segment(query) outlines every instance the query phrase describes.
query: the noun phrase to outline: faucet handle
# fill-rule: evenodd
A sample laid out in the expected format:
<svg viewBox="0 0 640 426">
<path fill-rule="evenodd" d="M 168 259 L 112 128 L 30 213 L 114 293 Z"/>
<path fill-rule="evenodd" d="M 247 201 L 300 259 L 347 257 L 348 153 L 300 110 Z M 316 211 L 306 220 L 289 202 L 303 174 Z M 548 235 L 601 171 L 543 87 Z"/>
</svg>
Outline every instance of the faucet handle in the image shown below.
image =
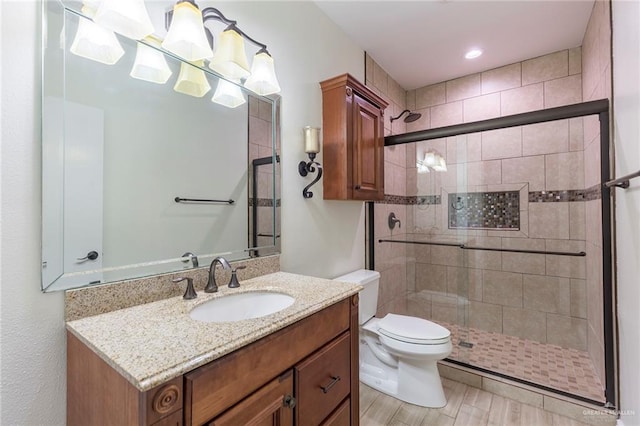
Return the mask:
<svg viewBox="0 0 640 426">
<path fill-rule="evenodd" d="M 188 300 L 194 299 L 198 296 L 194 288 L 193 283 L 193 278 L 187 277 L 179 277 L 174 279 L 173 278 L 172 282 L 177 283 L 186 280 L 187 282 L 186 290 L 183 296 L 183 299 Z"/>
<path fill-rule="evenodd" d="M 236 288 L 240 287 L 240 284 L 238 280 L 236 272 L 239 270 L 246 269 L 247 265 L 242 265 L 244 266 L 239 266 L 234 269 L 232 269 L 232 273 L 230 281 L 228 285 L 229 288 Z"/>
</svg>

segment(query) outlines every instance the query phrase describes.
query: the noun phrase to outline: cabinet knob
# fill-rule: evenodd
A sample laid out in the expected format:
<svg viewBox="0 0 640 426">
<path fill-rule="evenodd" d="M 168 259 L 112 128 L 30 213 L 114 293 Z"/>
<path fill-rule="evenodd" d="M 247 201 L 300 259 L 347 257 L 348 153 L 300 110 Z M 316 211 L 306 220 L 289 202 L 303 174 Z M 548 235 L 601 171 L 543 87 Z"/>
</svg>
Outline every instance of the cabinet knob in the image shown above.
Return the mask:
<svg viewBox="0 0 640 426">
<path fill-rule="evenodd" d="M 287 395 L 284 397 L 283 404 L 284 406 L 288 408 L 293 409 L 296 405 L 296 400 L 293 396 L 289 395 Z"/>
<path fill-rule="evenodd" d="M 353 188 L 356 190 L 360 190 L 361 188 L 361 186 L 359 185 L 357 185 Z"/>
</svg>

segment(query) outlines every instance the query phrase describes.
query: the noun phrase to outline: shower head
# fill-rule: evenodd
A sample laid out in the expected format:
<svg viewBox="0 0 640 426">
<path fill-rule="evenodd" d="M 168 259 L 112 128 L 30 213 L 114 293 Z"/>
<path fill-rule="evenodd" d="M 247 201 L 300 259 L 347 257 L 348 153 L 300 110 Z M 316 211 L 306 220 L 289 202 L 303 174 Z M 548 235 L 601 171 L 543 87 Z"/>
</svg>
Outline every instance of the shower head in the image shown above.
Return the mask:
<svg viewBox="0 0 640 426">
<path fill-rule="evenodd" d="M 405 123 L 409 123 L 413 122 L 417 120 L 421 117 L 421 113 L 411 112 L 411 111 L 407 109 L 402 112 L 396 117 L 391 117 L 390 120 L 392 122 L 398 119 L 403 115 L 406 113 L 408 113 L 404 120 Z"/>
</svg>

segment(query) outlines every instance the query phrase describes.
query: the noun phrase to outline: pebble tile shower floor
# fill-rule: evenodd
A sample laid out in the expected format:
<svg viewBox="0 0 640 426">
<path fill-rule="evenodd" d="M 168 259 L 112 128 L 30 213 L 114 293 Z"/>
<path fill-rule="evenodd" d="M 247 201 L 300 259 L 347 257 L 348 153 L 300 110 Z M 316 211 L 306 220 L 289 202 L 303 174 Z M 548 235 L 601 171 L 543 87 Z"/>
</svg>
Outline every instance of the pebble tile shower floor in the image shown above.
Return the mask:
<svg viewBox="0 0 640 426">
<path fill-rule="evenodd" d="M 605 403 L 603 387 L 587 352 L 564 348 L 556 345 L 541 343 L 512 336 L 470 328 L 464 329 L 456 325 L 439 322 L 452 332 L 453 351 L 449 358 L 458 361 L 549 387 L 600 402 Z M 469 349 L 458 345 L 460 340 L 472 343 L 473 347 Z"/>
</svg>

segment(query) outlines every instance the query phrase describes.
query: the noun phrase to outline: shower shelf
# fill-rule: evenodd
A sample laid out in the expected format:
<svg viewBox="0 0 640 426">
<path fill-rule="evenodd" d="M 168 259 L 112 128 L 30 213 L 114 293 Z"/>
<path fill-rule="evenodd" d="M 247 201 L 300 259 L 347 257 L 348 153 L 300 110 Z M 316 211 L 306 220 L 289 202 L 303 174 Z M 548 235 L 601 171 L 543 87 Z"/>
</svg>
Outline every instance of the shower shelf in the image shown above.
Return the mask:
<svg viewBox="0 0 640 426">
<path fill-rule="evenodd" d="M 381 243 L 385 242 L 392 243 L 427 245 L 457 247 L 464 250 L 471 250 L 494 251 L 516 253 L 542 254 L 551 255 L 582 257 L 586 256 L 586 252 L 582 251 L 578 252 L 568 252 L 546 251 L 534 250 L 512 249 L 481 247 L 468 246 L 462 243 L 433 242 L 425 241 L 392 240 L 386 239 L 379 239 L 378 242 Z"/>
</svg>

